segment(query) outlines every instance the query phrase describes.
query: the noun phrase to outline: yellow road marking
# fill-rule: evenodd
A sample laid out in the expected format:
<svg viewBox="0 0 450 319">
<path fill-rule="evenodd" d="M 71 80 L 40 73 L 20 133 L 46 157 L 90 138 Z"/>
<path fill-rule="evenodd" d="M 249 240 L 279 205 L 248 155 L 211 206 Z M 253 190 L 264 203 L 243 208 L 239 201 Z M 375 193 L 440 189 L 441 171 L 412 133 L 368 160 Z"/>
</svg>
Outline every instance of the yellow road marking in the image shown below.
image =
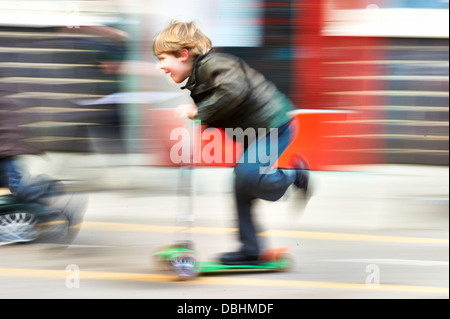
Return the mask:
<svg viewBox="0 0 450 319">
<path fill-rule="evenodd" d="M 327 240 L 356 241 L 381 242 L 411 243 L 419 243 L 442 244 L 448 244 L 450 240 L 442 238 L 432 238 L 410 237 L 387 236 L 373 235 L 359 234 L 339 233 L 321 232 L 299 231 L 277 230 L 270 230 L 266 231 L 267 235 L 275 237 L 298 238 L 318 239 Z"/>
<path fill-rule="evenodd" d="M 9 190 L 10 189 L 4 188 L 0 188 L 0 196 L 9 195 L 11 194 Z"/>
<path fill-rule="evenodd" d="M 194 233 L 199 234 L 220 234 L 233 232 L 238 230 L 235 228 L 225 228 L 203 227 L 194 227 L 187 229 L 186 227 L 178 226 L 167 226 L 153 225 L 127 224 L 121 223 L 99 222 L 84 222 L 82 226 L 83 229 L 109 231 L 151 232 L 174 232 L 186 230 L 186 232 Z"/>
<path fill-rule="evenodd" d="M 343 233 L 321 232 L 302 231 L 280 230 L 269 230 L 259 234 L 259 236 L 265 236 L 285 238 L 299 238 L 325 240 L 356 241 L 377 242 L 415 243 L 438 244 L 448 244 L 449 240 L 445 238 L 402 237 L 396 236 L 387 236 Z M 237 232 L 237 228 L 192 227 L 188 229 L 184 227 L 178 226 L 141 225 L 135 224 L 114 223 L 104 222 L 84 222 L 81 228 L 90 230 L 109 231 L 138 232 L 171 232 L 186 231 L 187 233 L 202 234 L 223 234 Z"/>
<path fill-rule="evenodd" d="M 184 284 L 221 285 L 268 287 L 295 288 L 339 289 L 345 289 L 375 291 L 405 292 L 420 293 L 449 294 L 449 289 L 445 287 L 419 286 L 381 284 L 377 286 L 355 283 L 318 282 L 314 281 L 298 281 L 249 279 L 226 277 L 201 277 L 188 281 L 178 281 L 173 283 Z M 117 281 L 156 282 L 163 282 L 174 281 L 174 277 L 169 275 L 136 273 L 108 272 L 80 271 L 80 280 Z M 0 277 L 31 278 L 67 279 L 71 272 L 60 270 L 38 269 L 26 269 L 0 268 Z"/>
<path fill-rule="evenodd" d="M 50 226 L 57 225 L 65 224 L 69 223 L 65 220 L 54 220 L 56 221 L 52 221 L 38 224 L 35 226 Z"/>
</svg>

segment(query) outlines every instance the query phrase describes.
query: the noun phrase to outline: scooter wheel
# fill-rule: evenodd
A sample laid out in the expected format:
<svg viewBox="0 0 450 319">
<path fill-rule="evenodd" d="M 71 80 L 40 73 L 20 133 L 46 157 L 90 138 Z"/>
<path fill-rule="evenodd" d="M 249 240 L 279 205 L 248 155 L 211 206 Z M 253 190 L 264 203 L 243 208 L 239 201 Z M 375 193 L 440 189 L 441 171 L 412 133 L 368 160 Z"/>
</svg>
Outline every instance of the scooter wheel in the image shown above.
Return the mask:
<svg viewBox="0 0 450 319">
<path fill-rule="evenodd" d="M 278 261 L 280 265 L 279 271 L 288 271 L 293 268 L 295 263 L 293 257 L 288 253 L 283 253 L 277 258 L 279 258 Z"/>
<path fill-rule="evenodd" d="M 186 253 L 182 253 L 184 254 L 177 255 L 166 261 L 168 262 L 170 271 L 174 273 L 179 279 L 184 280 L 193 278 L 197 276 L 199 272 L 198 271 L 198 267 L 195 255 Z"/>
<path fill-rule="evenodd" d="M 268 249 L 260 256 L 261 261 L 266 262 L 276 261 L 280 260 L 281 257 L 291 250 L 287 248 L 270 248 L 272 249 Z"/>
</svg>

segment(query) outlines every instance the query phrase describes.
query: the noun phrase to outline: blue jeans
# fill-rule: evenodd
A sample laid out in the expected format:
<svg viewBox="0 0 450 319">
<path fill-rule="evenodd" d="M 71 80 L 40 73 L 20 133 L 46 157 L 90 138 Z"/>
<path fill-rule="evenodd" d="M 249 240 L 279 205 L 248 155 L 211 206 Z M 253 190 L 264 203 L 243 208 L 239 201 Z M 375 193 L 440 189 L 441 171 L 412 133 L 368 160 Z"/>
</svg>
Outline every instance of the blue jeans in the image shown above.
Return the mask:
<svg viewBox="0 0 450 319">
<path fill-rule="evenodd" d="M 267 134 L 265 137 L 251 143 L 242 156 L 235 168 L 235 181 L 234 188 L 238 219 L 239 237 L 242 244 L 241 251 L 248 255 L 259 256 L 261 248 L 257 238 L 257 232 L 252 217 L 252 208 L 254 200 L 259 199 L 271 201 L 275 201 L 281 198 L 289 187 L 295 182 L 296 174 L 294 170 L 285 170 L 274 168 L 271 169 L 271 165 L 276 161 L 289 145 L 291 138 L 290 122 L 279 127 L 275 132 L 279 136 Z M 258 156 L 260 150 L 266 153 L 269 157 Z"/>
<path fill-rule="evenodd" d="M 53 194 L 52 190 L 56 182 L 48 177 L 42 175 L 35 177 L 31 177 L 28 172 L 20 167 L 19 160 L 13 157 L 7 157 L 9 158 L 0 159 L 0 187 L 8 187 L 11 193 L 18 198 L 26 202 L 35 202 L 40 203 L 42 199 Z"/>
</svg>

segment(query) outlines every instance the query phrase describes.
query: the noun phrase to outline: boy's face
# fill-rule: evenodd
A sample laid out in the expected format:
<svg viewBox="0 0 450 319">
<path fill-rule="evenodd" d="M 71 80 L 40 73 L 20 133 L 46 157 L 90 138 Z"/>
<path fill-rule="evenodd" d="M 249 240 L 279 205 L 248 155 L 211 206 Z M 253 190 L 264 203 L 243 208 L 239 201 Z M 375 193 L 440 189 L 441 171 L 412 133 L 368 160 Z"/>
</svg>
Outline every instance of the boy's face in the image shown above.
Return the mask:
<svg viewBox="0 0 450 319">
<path fill-rule="evenodd" d="M 192 72 L 193 62 L 189 58 L 189 54 L 187 50 L 183 49 L 179 57 L 172 54 L 164 53 L 158 55 L 159 60 L 160 68 L 165 71 L 165 73 L 169 74 L 175 83 L 181 83 L 190 76 Z"/>
</svg>

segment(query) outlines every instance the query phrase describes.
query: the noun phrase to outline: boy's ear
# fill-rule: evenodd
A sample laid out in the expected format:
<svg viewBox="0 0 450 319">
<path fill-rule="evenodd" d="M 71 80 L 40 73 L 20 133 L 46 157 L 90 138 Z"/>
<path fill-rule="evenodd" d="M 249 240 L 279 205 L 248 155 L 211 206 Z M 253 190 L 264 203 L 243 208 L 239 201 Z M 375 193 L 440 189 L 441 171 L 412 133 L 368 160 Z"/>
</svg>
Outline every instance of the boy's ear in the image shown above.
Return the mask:
<svg viewBox="0 0 450 319">
<path fill-rule="evenodd" d="M 180 50 L 180 57 L 183 62 L 185 62 L 189 60 L 190 55 L 188 50 L 184 48 Z"/>
</svg>

